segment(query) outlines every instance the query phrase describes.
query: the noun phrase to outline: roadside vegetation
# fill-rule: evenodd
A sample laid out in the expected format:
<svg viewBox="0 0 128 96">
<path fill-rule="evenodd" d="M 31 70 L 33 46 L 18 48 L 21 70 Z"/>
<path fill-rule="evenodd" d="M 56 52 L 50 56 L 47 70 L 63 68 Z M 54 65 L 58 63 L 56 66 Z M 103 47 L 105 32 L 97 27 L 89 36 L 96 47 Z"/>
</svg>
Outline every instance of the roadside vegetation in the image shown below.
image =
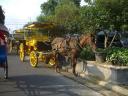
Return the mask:
<svg viewBox="0 0 128 96">
<path fill-rule="evenodd" d="M 97 32 L 101 31 L 104 31 L 104 36 L 105 34 L 104 47 L 105 49 L 109 49 L 107 48 L 110 47 L 109 50 L 109 52 L 106 59 L 118 65 L 124 64 L 122 65 L 128 65 L 128 58 L 124 58 L 128 56 L 127 55 L 125 52 L 127 52 L 128 49 L 126 47 L 125 49 L 121 48 L 114 48 L 110 46 L 107 46 L 108 42 L 108 32 L 112 32 L 115 31 L 121 34 L 127 33 L 128 31 L 128 0 L 84 0 L 87 4 L 88 5 L 80 6 L 80 4 L 81 0 L 48 0 L 48 1 L 42 4 L 41 3 L 40 9 L 41 7 L 41 14 L 37 17 L 37 21 L 40 22 L 51 22 L 57 25 L 56 29 L 57 30 L 53 32 L 59 35 L 60 36 L 61 34 L 61 36 L 65 34 L 79 34 L 84 33 L 84 34 L 88 33 L 93 34 L 97 34 Z M 92 54 L 90 49 L 87 47 L 85 48 L 84 48 L 82 53 L 82 58 L 89 59 L 95 55 L 93 54 Z M 114 40 L 116 36 L 114 36 L 113 40 Z M 103 30 L 108 30 L 106 31 Z M 86 55 L 89 54 L 91 55 Z M 117 64 L 120 63 L 122 64 Z M 121 56 L 121 60 L 120 58 Z"/>
</svg>

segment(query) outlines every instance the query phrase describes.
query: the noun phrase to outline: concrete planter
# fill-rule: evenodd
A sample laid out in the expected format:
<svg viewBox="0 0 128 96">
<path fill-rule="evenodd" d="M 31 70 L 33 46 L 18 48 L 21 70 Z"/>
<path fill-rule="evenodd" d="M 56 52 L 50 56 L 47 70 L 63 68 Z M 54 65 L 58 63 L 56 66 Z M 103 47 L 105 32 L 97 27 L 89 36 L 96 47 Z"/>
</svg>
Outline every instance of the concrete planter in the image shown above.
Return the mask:
<svg viewBox="0 0 128 96">
<path fill-rule="evenodd" d="M 104 63 L 106 60 L 106 53 L 104 52 L 95 52 L 95 54 L 96 62 L 100 63 Z"/>
<path fill-rule="evenodd" d="M 128 86 L 128 66 L 114 66 L 105 64 L 105 63 L 98 64 L 97 65 L 95 61 L 87 61 L 87 65 L 86 72 L 89 74 L 93 75 L 97 77 L 101 80 L 105 80 L 103 81 L 119 84 L 127 84 Z"/>
<path fill-rule="evenodd" d="M 87 64 L 86 60 L 78 59 L 77 61 L 76 68 L 76 72 L 78 75 L 82 74 L 86 72 Z M 72 68 L 71 64 L 68 63 L 67 65 L 62 67 L 63 70 L 67 70 L 67 71 L 72 73 Z"/>
<path fill-rule="evenodd" d="M 87 61 L 85 60 L 79 59 L 77 60 L 76 71 L 79 75 L 86 72 L 87 65 Z"/>
</svg>

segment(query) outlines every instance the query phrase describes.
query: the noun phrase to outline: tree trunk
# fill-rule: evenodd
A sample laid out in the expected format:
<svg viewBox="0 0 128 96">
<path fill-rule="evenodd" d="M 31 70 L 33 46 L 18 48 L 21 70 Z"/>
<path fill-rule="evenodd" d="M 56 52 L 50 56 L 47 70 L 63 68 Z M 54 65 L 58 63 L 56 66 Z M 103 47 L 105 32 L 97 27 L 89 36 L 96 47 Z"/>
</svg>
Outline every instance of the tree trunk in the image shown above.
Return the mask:
<svg viewBox="0 0 128 96">
<path fill-rule="evenodd" d="M 104 48 L 107 48 L 108 36 L 109 35 L 105 32 L 104 31 L 105 37 L 104 44 Z"/>
<path fill-rule="evenodd" d="M 108 47 L 112 47 L 111 46 L 113 42 L 116 37 L 116 35 L 115 33 Z"/>
</svg>

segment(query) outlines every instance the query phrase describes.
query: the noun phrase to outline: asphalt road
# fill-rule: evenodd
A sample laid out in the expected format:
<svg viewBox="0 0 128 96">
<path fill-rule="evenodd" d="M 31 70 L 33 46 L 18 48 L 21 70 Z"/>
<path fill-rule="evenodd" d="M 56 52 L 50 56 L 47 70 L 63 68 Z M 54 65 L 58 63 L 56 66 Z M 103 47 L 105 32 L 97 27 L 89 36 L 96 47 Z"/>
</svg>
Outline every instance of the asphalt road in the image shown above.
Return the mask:
<svg viewBox="0 0 128 96">
<path fill-rule="evenodd" d="M 54 70 L 43 66 L 43 63 L 40 63 L 38 66 L 38 68 L 32 68 L 29 63 L 29 61 L 23 62 L 20 61 L 18 56 L 14 55 L 10 55 L 8 56 L 9 70 L 9 79 L 7 80 L 1 78 L 0 81 L 0 96 L 105 96 L 98 91 L 93 90 L 93 89 L 86 86 L 78 83 L 73 80 L 67 78 L 60 74 L 55 72 Z M 2 78 L 2 75 L 3 69 L 0 69 L 0 75 Z"/>
</svg>

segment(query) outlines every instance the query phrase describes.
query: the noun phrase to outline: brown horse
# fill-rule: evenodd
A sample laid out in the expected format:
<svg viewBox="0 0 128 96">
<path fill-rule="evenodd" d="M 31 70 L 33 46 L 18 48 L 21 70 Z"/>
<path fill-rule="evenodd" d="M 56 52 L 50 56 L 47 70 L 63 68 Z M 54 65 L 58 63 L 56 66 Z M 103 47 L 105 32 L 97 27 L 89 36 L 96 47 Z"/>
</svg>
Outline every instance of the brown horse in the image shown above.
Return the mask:
<svg viewBox="0 0 128 96">
<path fill-rule="evenodd" d="M 76 70 L 77 59 L 81 50 L 85 45 L 90 45 L 94 51 L 96 47 L 95 48 L 95 43 L 93 41 L 92 35 L 88 34 L 90 35 L 82 35 L 78 38 L 74 37 L 65 38 L 59 37 L 55 38 L 52 42 L 52 49 L 55 50 L 56 61 L 60 61 L 58 59 L 58 54 L 61 54 L 63 56 L 70 56 L 73 69 L 72 67 L 72 70 L 73 74 L 76 76 L 77 76 L 76 72 L 75 68 Z M 60 64 L 56 64 L 56 72 L 57 70 L 57 69 L 59 65 Z"/>
</svg>

